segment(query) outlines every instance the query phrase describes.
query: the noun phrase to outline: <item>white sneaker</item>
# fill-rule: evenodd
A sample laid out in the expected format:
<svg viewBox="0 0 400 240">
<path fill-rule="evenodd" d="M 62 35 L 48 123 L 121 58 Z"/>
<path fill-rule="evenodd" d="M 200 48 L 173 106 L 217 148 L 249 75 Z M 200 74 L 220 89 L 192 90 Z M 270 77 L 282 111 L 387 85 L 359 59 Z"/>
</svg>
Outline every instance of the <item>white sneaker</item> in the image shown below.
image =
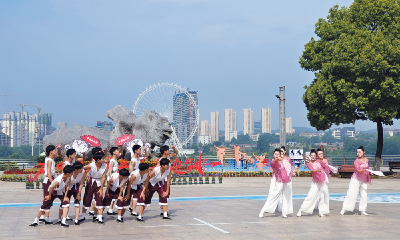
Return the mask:
<svg viewBox="0 0 400 240">
<path fill-rule="evenodd" d="M 364 211 L 363 212 L 362 210 L 361 215 L 368 216 L 370 215 Z"/>
<path fill-rule="evenodd" d="M 345 211 L 345 210 L 342 209 L 340 213 L 340 215 L 344 215 Z"/>
<path fill-rule="evenodd" d="M 325 215 L 321 213 L 321 214 L 318 215 L 321 217 L 325 217 Z"/>
<path fill-rule="evenodd" d="M 282 213 L 282 217 L 284 218 L 288 218 L 286 217 L 288 216 Z"/>
<path fill-rule="evenodd" d="M 301 212 L 300 210 L 297 214 L 297 217 L 301 217 Z"/>
<path fill-rule="evenodd" d="M 263 216 L 264 212 L 262 210 L 259 214 L 259 218 L 263 218 Z"/>
</svg>

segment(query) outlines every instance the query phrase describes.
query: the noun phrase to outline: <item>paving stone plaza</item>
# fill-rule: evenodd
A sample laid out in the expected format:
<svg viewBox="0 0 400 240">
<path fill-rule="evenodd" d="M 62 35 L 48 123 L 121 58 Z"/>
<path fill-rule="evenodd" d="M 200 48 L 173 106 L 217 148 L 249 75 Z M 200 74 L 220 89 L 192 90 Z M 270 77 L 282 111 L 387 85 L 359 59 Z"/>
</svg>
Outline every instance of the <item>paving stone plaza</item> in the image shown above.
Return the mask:
<svg viewBox="0 0 400 240">
<path fill-rule="evenodd" d="M 310 187 L 312 177 L 293 177 L 294 213 L 284 220 L 279 213 L 273 214 L 265 214 L 261 220 L 258 215 L 266 199 L 271 178 L 267 177 L 223 178 L 223 184 L 171 186 L 171 198 L 169 203 L 172 220 L 163 220 L 159 217 L 160 211 L 157 200 L 153 198 L 153 204 L 144 213 L 145 223 L 136 222 L 135 218 L 125 214 L 124 223 L 116 223 L 116 217 L 105 217 L 105 225 L 95 224 L 88 220 L 79 226 L 72 225 L 68 228 L 62 228 L 58 225 L 41 225 L 37 227 L 27 227 L 34 219 L 42 200 L 42 190 L 25 190 L 25 183 L 0 182 L 0 239 L 142 239 L 284 239 L 399 239 L 400 233 L 400 179 L 372 179 L 372 185 L 368 186 L 368 216 L 359 215 L 357 203 L 355 213 L 346 213 L 343 217 L 339 214 L 350 179 L 330 178 L 330 215 L 325 217 L 318 217 L 317 210 L 311 215 L 303 214 L 302 218 L 295 216 Z M 50 215 L 51 221 L 57 219 L 59 201 L 56 200 Z M 69 216 L 74 217 L 71 209 Z"/>
</svg>

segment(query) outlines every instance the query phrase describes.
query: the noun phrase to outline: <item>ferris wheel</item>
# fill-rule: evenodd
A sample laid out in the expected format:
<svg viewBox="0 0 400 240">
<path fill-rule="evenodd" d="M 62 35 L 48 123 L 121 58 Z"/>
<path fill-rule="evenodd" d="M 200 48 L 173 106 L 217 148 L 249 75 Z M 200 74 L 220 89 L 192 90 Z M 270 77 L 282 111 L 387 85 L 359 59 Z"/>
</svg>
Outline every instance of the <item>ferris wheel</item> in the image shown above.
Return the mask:
<svg viewBox="0 0 400 240">
<path fill-rule="evenodd" d="M 197 92 L 190 92 L 186 89 L 176 84 L 170 83 L 158 83 L 147 88 L 139 95 L 134 104 L 133 108 L 133 112 L 138 118 L 142 115 L 144 111 L 148 111 L 152 110 L 164 117 L 166 117 L 170 123 L 173 131 L 171 137 L 166 144 L 172 144 L 176 146 L 181 156 L 183 148 L 191 144 L 199 126 L 199 116 Z"/>
</svg>

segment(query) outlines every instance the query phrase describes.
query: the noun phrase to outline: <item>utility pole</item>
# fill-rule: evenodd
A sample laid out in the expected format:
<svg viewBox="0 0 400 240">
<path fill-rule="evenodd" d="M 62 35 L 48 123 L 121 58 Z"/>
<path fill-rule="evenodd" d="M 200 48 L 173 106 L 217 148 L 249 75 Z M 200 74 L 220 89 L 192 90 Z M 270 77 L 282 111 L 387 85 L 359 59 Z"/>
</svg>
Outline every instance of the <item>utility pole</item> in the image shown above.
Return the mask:
<svg viewBox="0 0 400 240">
<path fill-rule="evenodd" d="M 279 115 L 280 133 L 280 145 L 282 146 L 286 146 L 286 125 L 285 106 L 285 86 L 281 86 L 283 87 L 279 87 L 279 95 L 275 95 L 279 100 Z"/>
</svg>

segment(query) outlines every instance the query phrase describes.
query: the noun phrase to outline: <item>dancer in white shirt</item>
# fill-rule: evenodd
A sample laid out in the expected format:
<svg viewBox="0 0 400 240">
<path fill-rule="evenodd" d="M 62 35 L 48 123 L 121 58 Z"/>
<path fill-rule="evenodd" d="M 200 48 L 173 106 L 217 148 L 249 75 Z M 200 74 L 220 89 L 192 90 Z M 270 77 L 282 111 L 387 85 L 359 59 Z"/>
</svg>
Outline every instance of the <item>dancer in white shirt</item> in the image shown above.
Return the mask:
<svg viewBox="0 0 400 240">
<path fill-rule="evenodd" d="M 357 150 L 357 156 L 358 158 L 354 161 L 355 171 L 351 178 L 348 190 L 343 203 L 343 207 L 340 213 L 342 215 L 344 215 L 346 211 L 354 211 L 355 205 L 357 200 L 357 196 L 360 195 L 359 206 L 359 210 L 361 214 L 367 216 L 370 214 L 366 213 L 367 205 L 367 185 L 371 183 L 370 172 L 365 170 L 369 168 L 369 160 L 364 157 L 365 152 L 363 146 L 360 146 Z"/>
<path fill-rule="evenodd" d="M 302 204 L 296 216 L 301 217 L 301 212 L 304 212 L 310 214 L 312 213 L 318 202 L 319 216 L 324 218 L 325 214 L 329 214 L 329 195 L 327 182 L 328 178 L 325 173 L 323 169 L 322 162 L 318 159 L 316 159 L 317 153 L 313 148 L 310 153 L 310 162 L 306 164 L 312 173 L 313 177 L 310 190 L 306 198 Z"/>
<path fill-rule="evenodd" d="M 68 186 L 68 183 L 72 175 L 74 170 L 74 166 L 67 166 L 63 169 L 63 173 L 54 179 L 53 178 L 51 184 L 48 188 L 48 194 L 44 198 L 43 202 L 33 223 L 28 226 L 34 227 L 38 226 L 39 218 L 44 212 L 48 214 L 53 204 L 53 201 L 57 198 L 62 201 L 66 200 L 65 187 Z M 63 227 L 70 227 L 66 223 L 66 217 L 68 212 L 66 211 L 64 214 L 63 219 L 61 225 Z M 45 225 L 53 223 L 46 216 Z"/>
<path fill-rule="evenodd" d="M 258 217 L 263 218 L 264 212 L 274 213 L 276 209 L 281 202 L 282 206 L 280 210 L 281 210 L 283 218 L 287 218 L 287 214 L 293 213 L 292 186 L 291 178 L 293 174 L 292 165 L 287 162 L 282 161 L 281 150 L 279 149 L 275 149 L 272 160 L 270 160 L 270 165 L 274 172 L 274 175 L 271 181 L 270 187 L 267 200 L 264 205 Z"/>
</svg>

